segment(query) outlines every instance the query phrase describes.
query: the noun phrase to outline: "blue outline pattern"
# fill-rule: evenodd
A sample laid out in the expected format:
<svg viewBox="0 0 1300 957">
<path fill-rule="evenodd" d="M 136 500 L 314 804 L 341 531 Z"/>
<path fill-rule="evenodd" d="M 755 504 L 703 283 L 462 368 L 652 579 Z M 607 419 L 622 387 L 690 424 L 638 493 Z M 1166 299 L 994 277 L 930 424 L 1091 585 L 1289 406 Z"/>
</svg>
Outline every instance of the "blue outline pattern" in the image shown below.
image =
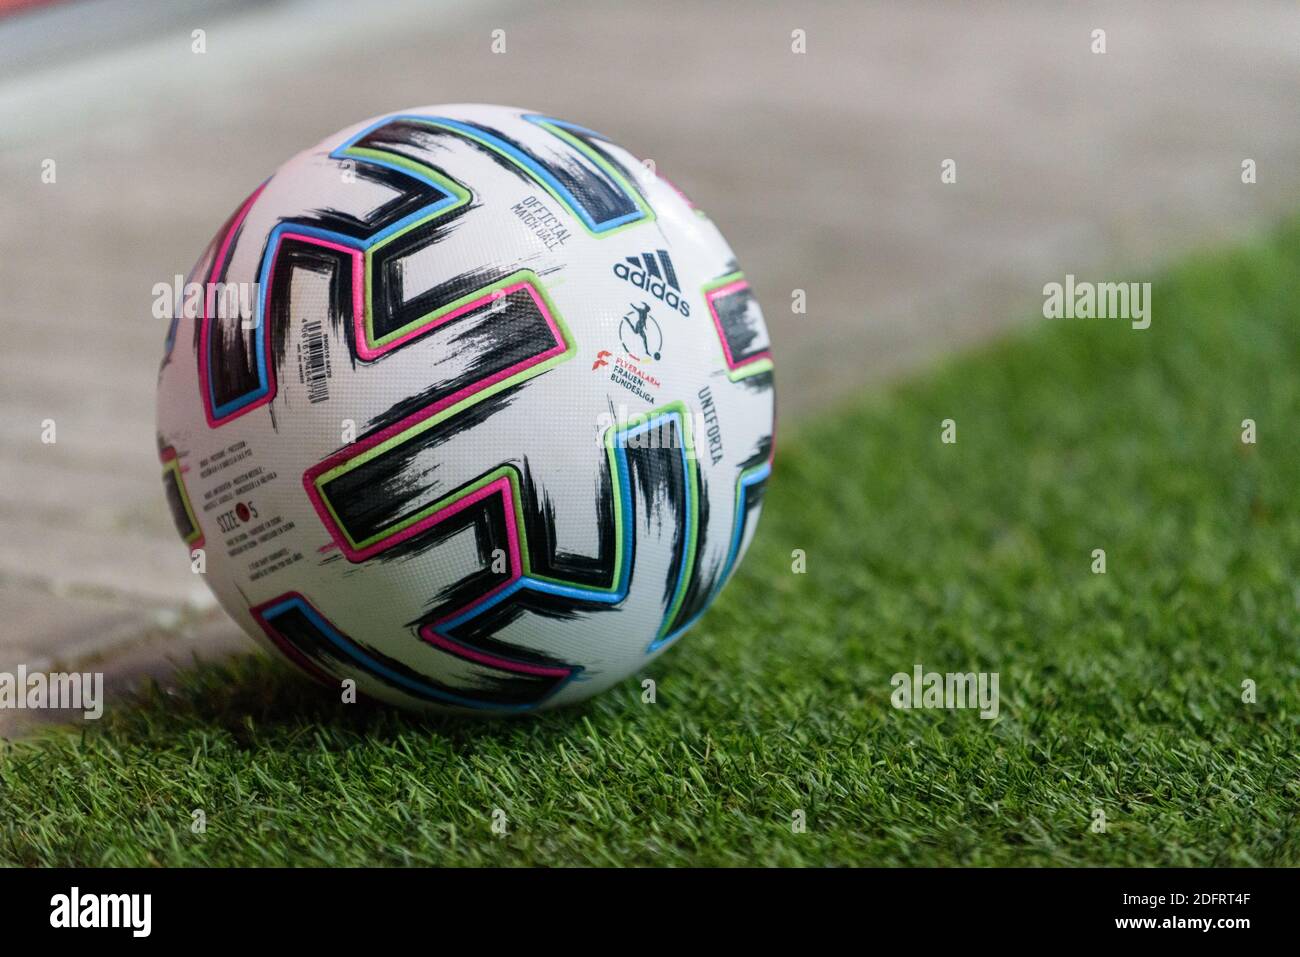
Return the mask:
<svg viewBox="0 0 1300 957">
<path fill-rule="evenodd" d="M 258 382 L 257 388 L 221 405 L 216 405 L 215 382 L 211 363 L 213 330 L 209 329 L 208 370 L 209 397 L 213 418 L 219 420 L 235 414 L 243 407 L 264 397 L 270 391 L 266 368 L 266 338 L 261 325 L 266 319 L 266 302 L 272 269 L 284 232 L 291 232 L 320 239 L 358 251 L 363 255 L 398 231 L 414 223 L 434 216 L 457 201 L 457 197 L 430 180 L 394 165 L 381 162 L 439 190 L 443 198 L 425 206 L 366 238 L 361 239 L 331 230 L 290 221 L 281 221 L 270 231 L 259 269 L 259 281 L 254 340 Z M 345 157 L 355 162 L 361 160 Z"/>
<path fill-rule="evenodd" d="M 635 196 L 620 188 L 636 208 L 631 213 L 598 223 L 564 185 L 535 158 L 477 126 L 446 118 L 395 113 L 378 120 L 329 153 L 330 158 L 341 161 L 370 164 L 392 170 L 421 182 L 442 194 L 443 198 L 425 206 L 366 238 L 360 239 L 324 229 L 282 221 L 270 232 L 259 270 L 259 291 L 254 342 L 258 387 L 218 406 L 216 400 L 212 358 L 212 332 L 209 328 L 209 351 L 204 360 L 207 364 L 209 400 L 212 419 L 222 420 L 238 413 L 242 408 L 265 397 L 269 391 L 266 361 L 265 335 L 261 333 L 265 315 L 266 283 L 283 232 L 289 229 L 366 252 L 412 224 L 435 215 L 456 203 L 458 198 L 432 179 L 402 165 L 370 157 L 349 156 L 346 151 L 371 133 L 396 121 L 405 120 L 447 129 L 473 139 L 480 139 L 505 154 L 537 181 L 556 193 L 564 204 L 595 233 L 605 232 L 646 216 Z M 604 139 L 594 131 L 537 114 L 529 114 L 525 117 L 539 126 L 542 121 Z M 473 191 L 464 183 L 462 187 L 473 196 Z"/>
<path fill-rule="evenodd" d="M 564 585 L 525 576 L 446 622 L 435 632 L 453 644 L 462 644 L 448 632 L 483 614 L 521 590 L 613 605 L 627 599 L 635 537 L 631 482 L 627 456 L 627 440 L 659 426 L 665 421 L 673 421 L 681 437 L 681 412 L 664 413 L 619 433 L 615 452 L 620 480 L 620 507 L 625 525 L 622 565 L 618 585 L 614 592 L 594 591 L 581 586 Z M 502 712 L 525 712 L 537 708 L 582 674 L 583 668 L 574 665 L 570 675 L 558 683 L 541 699 L 520 704 L 504 704 L 469 698 L 417 681 L 380 663 L 335 628 L 299 595 L 263 609 L 257 616 L 274 628 L 274 618 L 294 606 L 300 609 L 316 628 L 348 659 L 364 671 L 380 677 L 417 697 L 474 709 Z M 707 610 L 732 573 L 747 524 L 743 489 L 768 479 L 771 469 L 770 461 L 741 475 L 736 484 L 737 496 L 732 539 L 723 570 L 708 599 L 691 619 L 668 635 L 651 641 L 644 654 L 653 654 L 685 633 Z M 688 481 L 685 492 L 687 528 L 696 515 L 696 491 Z M 685 583 L 686 560 L 679 562 L 678 580 L 669 606 L 670 610 Z M 689 475 L 686 443 L 680 442 L 684 477 Z M 661 627 L 667 624 L 667 611 Z"/>
<path fill-rule="evenodd" d="M 375 674 L 420 698 L 447 702 L 467 707 L 502 711 L 524 711 L 536 707 L 535 703 L 520 705 L 502 705 L 464 697 L 416 680 L 383 664 L 368 654 L 354 641 L 341 633 L 301 596 L 297 595 L 262 610 L 258 617 L 272 627 L 276 627 L 274 619 L 292 608 L 300 610 L 308 619 L 344 656 L 361 667 L 364 672 Z M 573 679 L 580 669 L 574 669 L 570 675 L 556 685 L 546 697 L 552 696 Z M 293 643 L 277 628 L 283 640 Z"/>
<path fill-rule="evenodd" d="M 537 158 L 476 125 L 445 117 L 410 114 L 395 114 L 386 117 L 359 133 L 332 153 L 332 157 L 385 164 L 367 157 L 340 157 L 336 155 L 352 146 L 375 130 L 397 121 L 409 121 L 444 129 L 487 144 L 507 157 L 560 199 L 562 203 L 594 233 L 606 232 L 630 222 L 645 218 L 646 214 L 639 204 L 637 195 L 627 192 L 617 181 L 611 181 L 636 208 L 631 212 L 608 220 L 597 222 L 582 204 Z M 543 118 L 546 122 L 599 137 L 594 131 L 558 122 L 549 118 Z M 529 114 L 525 117 L 541 127 L 541 122 L 533 118 L 539 114 Z M 590 156 L 583 156 L 584 161 L 591 162 Z M 604 170 L 597 166 L 597 170 L 604 175 Z"/>
<path fill-rule="evenodd" d="M 623 552 L 619 582 L 613 591 L 592 590 L 580 585 L 565 585 L 523 576 L 497 594 L 478 604 L 473 605 L 453 619 L 444 622 L 438 632 L 453 642 L 455 638 L 447 632 L 477 617 L 522 589 L 579 600 L 616 604 L 627 598 L 631 570 L 634 538 L 631 479 L 627 461 L 627 440 L 657 427 L 665 420 L 673 420 L 679 436 L 684 435 L 680 412 L 662 414 L 620 432 L 615 450 L 620 478 L 620 510 L 624 521 Z M 696 490 L 686 481 L 685 497 L 687 530 L 694 519 L 696 507 Z M 678 579 L 669 608 L 673 606 L 677 595 L 684 586 L 685 560 L 679 562 Z M 645 650 L 648 654 L 675 638 L 684 628 L 663 639 L 657 639 Z M 690 474 L 685 441 L 680 441 L 684 478 Z M 660 628 L 668 622 L 666 617 Z"/>
<path fill-rule="evenodd" d="M 709 608 L 730 577 L 734 570 L 747 522 L 743 489 L 765 481 L 771 474 L 771 460 L 739 476 L 736 488 L 736 510 L 733 520 L 733 536 L 723 570 L 710 594 L 693 617 L 672 633 L 651 643 L 645 652 L 649 654 L 673 642 L 691 628 Z"/>
</svg>

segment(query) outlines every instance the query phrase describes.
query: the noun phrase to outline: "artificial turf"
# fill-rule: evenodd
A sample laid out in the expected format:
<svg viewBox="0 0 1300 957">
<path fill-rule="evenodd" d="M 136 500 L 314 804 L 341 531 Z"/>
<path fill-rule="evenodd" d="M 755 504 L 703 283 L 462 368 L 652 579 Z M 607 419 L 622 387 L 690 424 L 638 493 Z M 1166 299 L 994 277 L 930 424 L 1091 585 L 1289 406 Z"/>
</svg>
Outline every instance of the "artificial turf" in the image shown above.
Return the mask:
<svg viewBox="0 0 1300 957">
<path fill-rule="evenodd" d="M 0 753 L 0 861 L 21 864 L 469 864 L 1295 865 L 1300 862 L 1300 515 L 1300 222 L 1246 247 L 1190 259 L 1154 285 L 1151 329 L 1112 319 L 1040 320 L 991 348 L 950 361 L 921 378 L 784 430 L 759 536 L 737 576 L 696 630 L 645 671 L 657 682 L 657 702 L 644 704 L 638 678 L 577 709 L 514 720 L 421 719 L 371 705 L 340 706 L 334 695 L 259 656 L 188 672 L 177 691 L 152 690 L 83 731 L 60 731 L 5 745 Z M 927 671 L 999 673 L 1001 713 L 893 709 L 891 677 L 920 663 Z M 956 420 L 957 443 L 940 442 L 942 419 Z M 1256 420 L 1258 444 L 1241 442 L 1245 418 Z M 1106 574 L 1092 573 L 1096 548 L 1106 549 Z M 194 810 L 206 814 L 206 832 L 192 833 Z M 796 548 L 806 553 L 806 572 L 792 572 Z M 493 833 L 494 809 L 504 811 L 505 834 Z M 1242 701 L 1245 680 L 1255 682 L 1256 702 Z"/>
</svg>

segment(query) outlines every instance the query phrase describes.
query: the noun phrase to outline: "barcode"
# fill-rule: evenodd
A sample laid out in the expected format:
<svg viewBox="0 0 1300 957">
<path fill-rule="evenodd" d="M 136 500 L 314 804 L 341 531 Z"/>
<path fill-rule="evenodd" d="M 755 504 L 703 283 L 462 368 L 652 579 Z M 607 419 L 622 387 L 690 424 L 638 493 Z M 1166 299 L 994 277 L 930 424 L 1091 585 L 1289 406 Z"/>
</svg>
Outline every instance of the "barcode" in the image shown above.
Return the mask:
<svg viewBox="0 0 1300 957">
<path fill-rule="evenodd" d="M 322 322 L 317 319 L 305 322 L 299 349 L 299 367 L 300 381 L 307 385 L 309 402 L 315 404 L 328 399 L 328 382 L 331 372 L 330 366 L 328 342 Z"/>
</svg>

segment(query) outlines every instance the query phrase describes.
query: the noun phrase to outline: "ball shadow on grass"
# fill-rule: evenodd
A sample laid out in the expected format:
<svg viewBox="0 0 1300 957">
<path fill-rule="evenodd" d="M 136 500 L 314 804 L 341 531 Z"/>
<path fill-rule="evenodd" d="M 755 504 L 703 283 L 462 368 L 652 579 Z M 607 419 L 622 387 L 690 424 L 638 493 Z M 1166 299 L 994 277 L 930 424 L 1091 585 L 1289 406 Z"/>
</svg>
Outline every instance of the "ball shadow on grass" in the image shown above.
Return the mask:
<svg viewBox="0 0 1300 957">
<path fill-rule="evenodd" d="M 461 715 L 407 711 L 359 694 L 355 703 L 344 703 L 341 688 L 319 684 L 282 663 L 260 654 L 245 654 L 217 662 L 198 661 L 179 671 L 165 685 L 154 680 L 133 692 L 105 715 L 105 725 L 117 736 L 139 743 L 162 736 L 174 740 L 178 734 L 188 731 L 226 733 L 250 747 L 271 746 L 307 732 L 326 728 L 334 741 L 391 740 L 411 732 L 440 736 L 454 747 L 470 747 L 483 739 L 535 738 L 569 728 L 591 709 L 587 703 L 554 711 L 513 715 Z"/>
</svg>

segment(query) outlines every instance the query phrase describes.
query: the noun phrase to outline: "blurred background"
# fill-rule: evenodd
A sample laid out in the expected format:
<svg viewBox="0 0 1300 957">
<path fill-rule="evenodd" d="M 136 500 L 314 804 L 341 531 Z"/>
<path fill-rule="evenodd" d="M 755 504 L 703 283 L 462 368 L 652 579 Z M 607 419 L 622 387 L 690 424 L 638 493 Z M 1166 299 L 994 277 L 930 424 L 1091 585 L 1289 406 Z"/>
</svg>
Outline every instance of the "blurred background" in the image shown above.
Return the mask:
<svg viewBox="0 0 1300 957">
<path fill-rule="evenodd" d="M 1192 248 L 1250 235 L 1300 203 L 1300 6 L 1253 3 L 1246 18 L 1229 2 L 1007 3 L 514 3 L 503 0 L 291 0 L 257 3 L 240 0 L 0 0 L 0 431 L 0 669 L 97 666 L 124 683 L 191 657 L 247 646 L 189 570 L 163 502 L 154 439 L 153 391 L 165 326 L 150 315 L 153 285 L 186 272 L 235 205 L 286 158 L 335 130 L 375 114 L 435 102 L 500 101 L 593 126 L 655 164 L 721 226 L 760 296 L 774 338 L 783 429 L 797 426 L 849 394 L 883 383 L 1041 315 L 1043 285 L 1069 274 L 1137 280 Z M 1240 166 L 1254 159 L 1258 182 L 1245 188 Z M 53 419 L 58 442 L 42 444 L 42 422 Z M 806 315 L 790 309 L 796 289 L 806 294 Z M 940 181 L 944 161 L 953 160 L 956 182 Z M 1094 53 L 1096 29 L 1105 30 L 1106 53 Z"/>
</svg>

